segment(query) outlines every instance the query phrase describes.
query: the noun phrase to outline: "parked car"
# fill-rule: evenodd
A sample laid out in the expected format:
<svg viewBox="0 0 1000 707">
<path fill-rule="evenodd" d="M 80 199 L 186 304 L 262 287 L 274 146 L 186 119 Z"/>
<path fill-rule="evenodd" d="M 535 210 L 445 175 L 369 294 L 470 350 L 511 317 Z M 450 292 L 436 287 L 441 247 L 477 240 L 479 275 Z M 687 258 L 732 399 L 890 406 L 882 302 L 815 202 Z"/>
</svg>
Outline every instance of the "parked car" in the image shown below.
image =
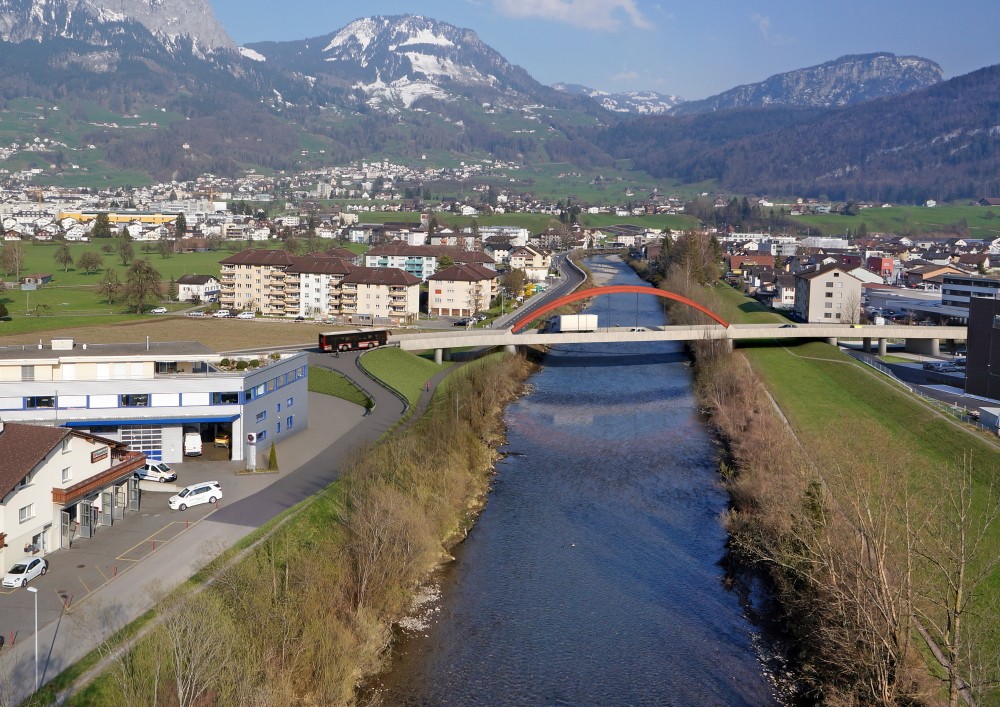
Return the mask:
<svg viewBox="0 0 1000 707">
<path fill-rule="evenodd" d="M 228 448 L 230 445 L 230 437 L 229 433 L 220 431 L 215 434 L 214 441 L 214 446 L 217 447 Z"/>
<path fill-rule="evenodd" d="M 469 317 L 465 317 L 457 320 L 453 324 L 453 326 L 467 326 L 476 322 L 474 318 Z"/>
<path fill-rule="evenodd" d="M 236 315 L 236 319 L 255 319 L 256 316 L 254 312 L 244 311 Z"/>
<path fill-rule="evenodd" d="M 224 309 L 219 309 L 212 315 L 217 318 L 228 318 L 232 316 L 230 310 Z"/>
<path fill-rule="evenodd" d="M 645 327 L 640 327 L 632 327 L 627 330 L 630 332 L 645 332 L 649 330 Z"/>
<path fill-rule="evenodd" d="M 147 480 L 156 481 L 162 483 L 171 482 L 177 480 L 177 474 L 166 463 L 154 461 L 147 461 L 145 465 L 135 472 L 135 476 L 141 480 Z"/>
<path fill-rule="evenodd" d="M 206 481 L 187 486 L 168 500 L 169 509 L 182 511 L 191 506 L 207 503 L 214 504 L 222 498 L 221 484 L 217 481 Z"/>
<path fill-rule="evenodd" d="M 781 328 L 797 328 L 797 325 L 792 323 L 787 323 L 789 324 L 784 324 L 779 327 Z"/>
<path fill-rule="evenodd" d="M 152 314 L 164 314 L 168 312 L 167 308 L 165 307 L 159 306 L 161 307 L 156 307 L 150 310 L 151 315 Z"/>
<path fill-rule="evenodd" d="M 24 587 L 30 580 L 47 572 L 48 565 L 46 560 L 42 558 L 29 558 L 24 560 L 20 560 L 14 563 L 4 576 L 1 583 L 5 587 Z"/>
<path fill-rule="evenodd" d="M 206 312 L 202 310 L 195 310 L 187 313 L 187 316 L 192 317 L 206 317 Z"/>
<path fill-rule="evenodd" d="M 306 321 L 306 317 L 305 317 L 301 315 L 295 317 L 294 321 L 297 322 L 302 322 Z"/>
</svg>

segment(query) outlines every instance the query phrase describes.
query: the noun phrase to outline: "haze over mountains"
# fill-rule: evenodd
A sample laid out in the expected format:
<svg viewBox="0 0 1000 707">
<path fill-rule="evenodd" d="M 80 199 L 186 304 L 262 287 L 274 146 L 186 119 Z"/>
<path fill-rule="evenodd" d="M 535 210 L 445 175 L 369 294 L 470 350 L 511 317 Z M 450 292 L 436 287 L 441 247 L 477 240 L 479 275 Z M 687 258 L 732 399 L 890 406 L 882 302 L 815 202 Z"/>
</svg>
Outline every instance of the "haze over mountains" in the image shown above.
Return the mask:
<svg viewBox="0 0 1000 707">
<path fill-rule="evenodd" d="M 260 42 L 237 48 L 203 0 L 0 0 L 0 96 L 6 104 L 24 98 L 47 102 L 64 110 L 57 140 L 71 150 L 90 143 L 112 167 L 144 171 L 157 178 L 186 178 L 208 171 L 228 175 L 248 168 L 289 169 L 381 156 L 411 162 L 432 154 L 484 156 L 521 163 L 569 162 L 584 170 L 606 170 L 623 157 L 656 177 L 715 182 L 722 188 L 803 194 L 841 192 L 863 198 L 888 191 L 909 199 L 977 196 L 994 189 L 998 133 L 996 71 L 986 70 L 943 82 L 940 66 L 927 59 L 882 53 L 848 56 L 817 66 L 788 72 L 696 102 L 651 92 L 608 94 L 576 85 L 544 86 L 483 42 L 474 31 L 412 15 L 363 18 L 323 35 L 291 42 Z M 95 106 L 120 116 L 160 110 L 162 119 L 127 130 L 97 116 Z M 25 134 L 39 127 L 27 121 Z"/>
</svg>

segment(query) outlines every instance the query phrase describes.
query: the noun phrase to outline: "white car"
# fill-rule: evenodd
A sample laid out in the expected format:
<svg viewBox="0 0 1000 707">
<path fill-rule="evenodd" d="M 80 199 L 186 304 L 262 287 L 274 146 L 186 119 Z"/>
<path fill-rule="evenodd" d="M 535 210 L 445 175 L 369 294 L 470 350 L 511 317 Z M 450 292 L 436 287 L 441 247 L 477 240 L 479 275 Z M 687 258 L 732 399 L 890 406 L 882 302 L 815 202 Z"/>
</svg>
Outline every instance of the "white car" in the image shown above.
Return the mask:
<svg viewBox="0 0 1000 707">
<path fill-rule="evenodd" d="M 221 484 L 217 481 L 206 481 L 187 486 L 168 500 L 169 507 L 173 510 L 185 510 L 190 506 L 206 503 L 214 504 L 222 498 Z"/>
<path fill-rule="evenodd" d="M 236 319 L 255 319 L 256 316 L 254 312 L 244 311 L 236 315 Z"/>
<path fill-rule="evenodd" d="M 206 315 L 205 310 L 195 310 L 187 313 L 187 316 L 192 317 L 205 317 Z"/>
<path fill-rule="evenodd" d="M 151 315 L 152 314 L 164 314 L 168 312 L 167 308 L 160 306 L 162 307 L 157 307 L 150 310 Z"/>
<path fill-rule="evenodd" d="M 228 318 L 232 316 L 229 310 L 223 309 L 219 309 L 221 310 L 216 311 L 213 316 L 217 318 Z"/>
<path fill-rule="evenodd" d="M 40 558 L 30 558 L 15 562 L 4 576 L 2 582 L 3 587 L 24 587 L 30 580 L 47 572 L 47 560 Z"/>
</svg>

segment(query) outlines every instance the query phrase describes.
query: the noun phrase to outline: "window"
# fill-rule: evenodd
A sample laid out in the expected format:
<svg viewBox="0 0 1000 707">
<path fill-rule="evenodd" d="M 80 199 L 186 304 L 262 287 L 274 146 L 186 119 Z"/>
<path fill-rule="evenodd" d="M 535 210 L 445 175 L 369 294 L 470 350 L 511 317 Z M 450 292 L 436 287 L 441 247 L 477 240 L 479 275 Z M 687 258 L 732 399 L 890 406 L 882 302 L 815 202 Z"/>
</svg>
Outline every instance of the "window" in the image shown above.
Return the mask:
<svg viewBox="0 0 1000 707">
<path fill-rule="evenodd" d="M 257 436 L 258 441 L 262 441 L 266 439 L 267 437 L 267 432 L 266 430 L 258 433 L 258 438 Z"/>
<path fill-rule="evenodd" d="M 832 314 L 829 312 L 825 313 L 824 314 L 824 318 L 832 318 Z"/>
<path fill-rule="evenodd" d="M 825 308 L 830 309 L 834 308 L 833 307 L 833 303 L 831 302 L 826 302 L 825 304 Z"/>
<path fill-rule="evenodd" d="M 265 421 L 267 418 L 267 414 L 266 410 L 256 414 L 256 422 L 259 423 Z"/>
<path fill-rule="evenodd" d="M 286 402 L 286 407 L 292 407 L 294 403 L 294 398 L 288 398 Z"/>
<path fill-rule="evenodd" d="M 289 430 L 293 428 L 294 420 L 294 416 L 288 416 L 286 419 L 286 430 Z"/>
<path fill-rule="evenodd" d="M 831 292 L 826 292 L 825 295 L 826 298 L 831 298 L 833 297 L 833 293 Z"/>
<path fill-rule="evenodd" d="M 21 365 L 21 381 L 35 381 L 34 370 L 35 366 L 31 365 Z"/>
<path fill-rule="evenodd" d="M 277 406 L 277 412 L 280 413 L 281 411 L 281 403 L 278 403 Z"/>
<path fill-rule="evenodd" d="M 178 364 L 175 362 L 155 362 L 155 374 L 178 374 Z"/>
<path fill-rule="evenodd" d="M 54 396 L 36 396 L 25 398 L 25 409 L 51 408 L 55 407 L 55 400 Z"/>
<path fill-rule="evenodd" d="M 23 523 L 34 517 L 33 503 L 19 509 L 19 522 Z"/>
<path fill-rule="evenodd" d="M 72 467 L 66 467 L 62 469 L 61 481 L 64 483 L 72 479 Z"/>
<path fill-rule="evenodd" d="M 831 288 L 833 287 L 833 283 L 831 282 L 826 282 L 825 285 L 826 287 Z"/>
<path fill-rule="evenodd" d="M 281 426 L 282 424 L 280 420 L 277 422 L 276 433 L 280 434 L 281 432 Z"/>
<path fill-rule="evenodd" d="M 30 481 L 29 476 L 24 476 L 18 483 L 17 488 L 20 489 L 24 488 L 28 486 Z"/>
<path fill-rule="evenodd" d="M 220 405 L 239 404 L 239 392 L 235 391 L 230 392 L 220 392 L 212 393 L 212 398 L 211 400 L 213 405 Z"/>
<path fill-rule="evenodd" d="M 125 394 L 120 396 L 120 407 L 149 407 L 149 398 L 148 394 Z"/>
</svg>

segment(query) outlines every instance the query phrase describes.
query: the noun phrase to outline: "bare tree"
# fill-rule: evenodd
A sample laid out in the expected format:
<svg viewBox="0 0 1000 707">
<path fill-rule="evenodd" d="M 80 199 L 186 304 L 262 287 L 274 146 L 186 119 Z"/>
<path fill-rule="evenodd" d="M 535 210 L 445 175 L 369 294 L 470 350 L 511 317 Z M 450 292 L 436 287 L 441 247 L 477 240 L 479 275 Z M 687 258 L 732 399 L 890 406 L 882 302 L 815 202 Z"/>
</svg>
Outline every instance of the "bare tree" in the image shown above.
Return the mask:
<svg viewBox="0 0 1000 707">
<path fill-rule="evenodd" d="M 92 251 L 87 251 L 80 255 L 78 260 L 77 265 L 86 274 L 92 274 L 103 268 L 103 258 L 99 253 Z"/>
<path fill-rule="evenodd" d="M 995 609 L 996 598 L 987 593 L 986 582 L 1000 565 L 1000 557 L 992 543 L 996 523 L 1000 514 L 1000 501 L 991 482 L 987 488 L 976 488 L 972 465 L 966 458 L 961 467 L 952 468 L 940 482 L 943 496 L 940 504 L 929 514 L 922 532 L 918 534 L 917 551 L 923 571 L 930 580 L 921 592 L 921 601 L 916 602 L 917 614 L 943 655 L 950 706 L 957 707 L 962 692 L 981 693 L 1000 686 L 1000 673 L 996 654 L 988 651 L 997 645 L 986 638 L 997 633 L 997 614 L 988 609 Z"/>
<path fill-rule="evenodd" d="M 0 262 L 5 271 L 8 275 L 13 274 L 16 281 L 20 281 L 20 270 L 23 266 L 25 255 L 23 245 L 19 242 L 13 241 L 5 244 L 0 252 Z"/>
<path fill-rule="evenodd" d="M 68 267 L 73 264 L 74 260 L 69 245 L 65 243 L 61 243 L 57 248 L 53 256 L 54 261 L 58 264 L 64 267 L 64 272 L 68 272 Z"/>
<path fill-rule="evenodd" d="M 228 670 L 230 658 L 227 623 L 223 620 L 225 613 L 209 593 L 204 592 L 194 595 L 173 596 L 166 601 L 161 624 L 167 649 L 172 660 L 172 669 L 178 705 L 182 707 L 190 707 L 199 703 L 209 690 L 218 689 L 222 677 Z"/>
<path fill-rule="evenodd" d="M 102 280 L 97 286 L 97 290 L 98 294 L 105 298 L 109 304 L 113 304 L 122 290 L 122 284 L 116 270 L 108 267 Z"/>
</svg>

